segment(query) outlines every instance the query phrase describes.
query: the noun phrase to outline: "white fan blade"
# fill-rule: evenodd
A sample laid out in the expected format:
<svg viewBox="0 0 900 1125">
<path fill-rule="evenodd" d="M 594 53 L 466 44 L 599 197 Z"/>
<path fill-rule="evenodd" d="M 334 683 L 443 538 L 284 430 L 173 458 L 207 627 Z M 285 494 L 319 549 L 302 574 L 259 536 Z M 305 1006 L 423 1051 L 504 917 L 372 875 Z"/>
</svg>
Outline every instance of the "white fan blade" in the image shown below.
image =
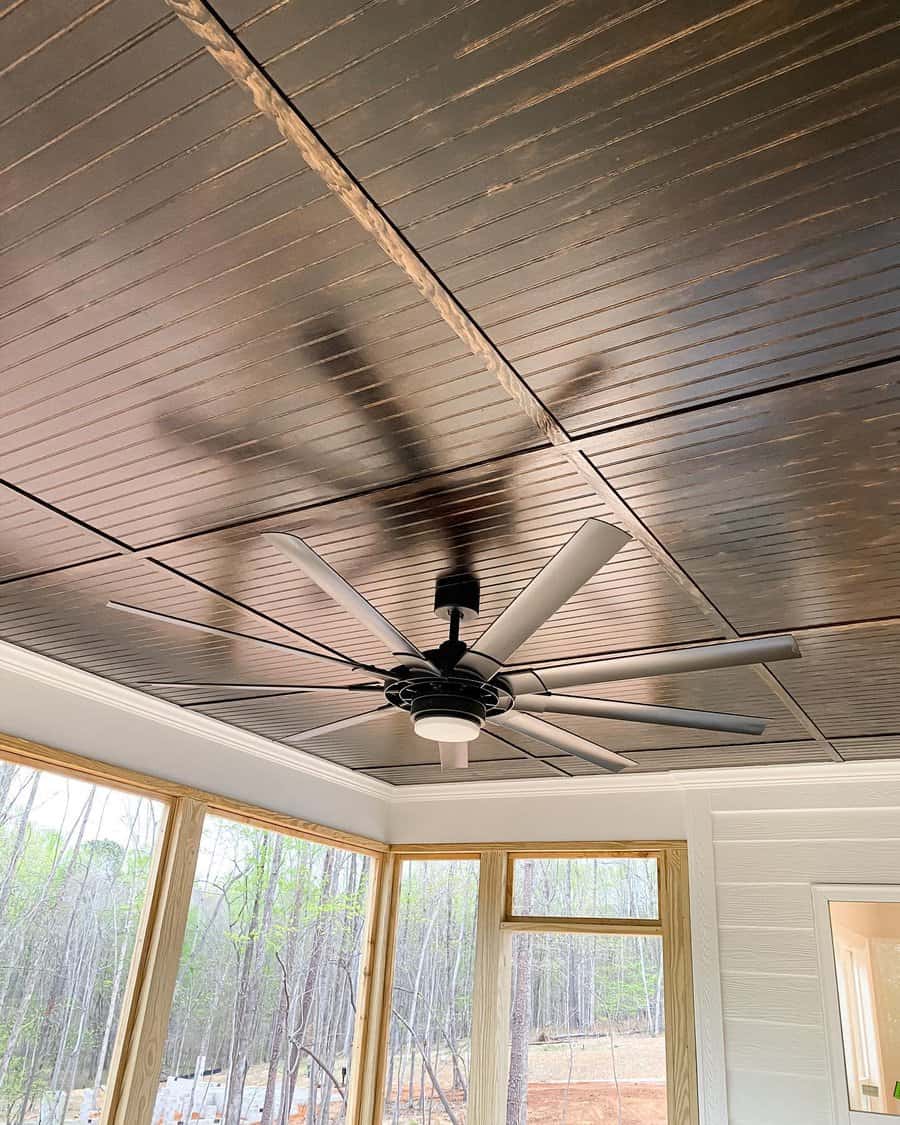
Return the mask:
<svg viewBox="0 0 900 1125">
<path fill-rule="evenodd" d="M 373 606 L 320 556 L 299 537 L 288 532 L 264 533 L 263 537 L 303 570 L 320 588 L 354 617 L 382 642 L 391 653 L 406 660 L 412 658 L 428 667 L 433 667 L 425 659 L 419 649 L 402 634 Z"/>
<path fill-rule="evenodd" d="M 506 672 L 503 677 L 513 693 L 546 691 L 561 688 L 592 685 L 621 680 L 674 674 L 700 670 L 708 670 L 797 658 L 801 655 L 797 642 L 791 635 L 710 644 L 677 650 L 598 660 L 549 668 Z"/>
<path fill-rule="evenodd" d="M 389 712 L 395 710 L 391 705 L 386 704 L 371 711 L 341 719 L 324 725 L 284 737 L 281 741 L 291 743 L 295 743 L 307 741 L 323 735 L 366 723 L 383 716 Z"/>
<path fill-rule="evenodd" d="M 613 772 L 617 772 L 636 763 L 627 758 L 561 728 L 529 715 L 511 710 L 500 715 L 494 716 L 488 720 L 488 724 L 498 724 L 516 731 Z"/>
<path fill-rule="evenodd" d="M 627 702 L 595 699 L 564 695 L 521 694 L 514 699 L 514 709 L 530 713 L 551 713 L 592 717 L 749 735 L 761 735 L 766 727 L 766 720 L 748 716 Z"/>
<path fill-rule="evenodd" d="M 141 682 L 139 686 L 157 688 L 215 690 L 289 693 L 287 692 L 306 693 L 335 692 L 339 693 L 350 692 L 366 692 L 383 691 L 383 685 L 379 684 L 323 685 L 267 684 L 204 682 L 149 681 Z"/>
<path fill-rule="evenodd" d="M 482 635 L 460 661 L 461 666 L 476 672 L 487 679 L 495 675 L 510 656 L 605 564 L 631 538 L 615 526 L 596 519 L 588 519 L 549 562 Z"/>
<path fill-rule="evenodd" d="M 441 770 L 464 769 L 468 767 L 468 742 L 446 743 L 439 743 L 440 762 Z"/>
</svg>

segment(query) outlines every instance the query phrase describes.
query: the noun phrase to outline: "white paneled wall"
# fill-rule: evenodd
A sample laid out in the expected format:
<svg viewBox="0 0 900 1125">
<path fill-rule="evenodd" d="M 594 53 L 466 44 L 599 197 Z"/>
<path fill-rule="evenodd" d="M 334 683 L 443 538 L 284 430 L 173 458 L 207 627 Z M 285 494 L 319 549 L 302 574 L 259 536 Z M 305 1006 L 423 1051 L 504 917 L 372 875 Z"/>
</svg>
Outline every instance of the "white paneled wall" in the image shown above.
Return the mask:
<svg viewBox="0 0 900 1125">
<path fill-rule="evenodd" d="M 887 772 L 878 779 L 856 779 L 841 772 L 842 781 L 815 780 L 805 784 L 743 785 L 737 789 L 708 791 L 707 797 L 713 844 L 712 871 L 705 873 L 715 884 L 729 1125 L 831 1125 L 834 1120 L 810 889 L 813 883 L 900 883 L 900 779 Z"/>
</svg>

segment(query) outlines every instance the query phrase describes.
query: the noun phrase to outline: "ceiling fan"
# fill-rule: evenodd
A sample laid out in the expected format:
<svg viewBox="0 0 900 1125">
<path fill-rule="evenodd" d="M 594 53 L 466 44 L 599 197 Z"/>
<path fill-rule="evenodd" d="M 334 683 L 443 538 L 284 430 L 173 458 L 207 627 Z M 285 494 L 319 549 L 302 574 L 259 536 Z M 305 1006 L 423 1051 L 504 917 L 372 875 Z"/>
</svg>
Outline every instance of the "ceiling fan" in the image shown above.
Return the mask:
<svg viewBox="0 0 900 1125">
<path fill-rule="evenodd" d="M 602 684 L 619 680 L 762 663 L 801 656 L 795 639 L 788 635 L 707 644 L 682 649 L 537 668 L 505 668 L 511 655 L 631 538 L 617 527 L 591 517 L 471 646 L 460 640 L 460 625 L 478 617 L 480 584 L 473 572 L 460 568 L 437 577 L 434 610 L 449 623 L 449 637 L 436 649 L 421 651 L 302 539 L 288 532 L 265 533 L 264 538 L 297 565 L 316 584 L 379 639 L 396 661 L 389 669 L 361 662 L 299 633 L 324 651 L 317 652 L 115 602 L 107 603 L 112 608 L 209 633 L 251 640 L 371 674 L 375 680 L 338 686 L 326 685 L 152 682 L 151 687 L 228 689 L 241 691 L 370 693 L 384 700 L 374 709 L 289 736 L 283 741 L 299 744 L 356 725 L 369 723 L 398 710 L 409 713 L 415 734 L 438 743 L 442 769 L 467 767 L 469 744 L 483 731 L 514 731 L 615 773 L 633 764 L 628 758 L 536 716 L 543 714 L 585 716 L 760 736 L 767 722 L 757 717 L 558 694 L 554 689 Z"/>
</svg>

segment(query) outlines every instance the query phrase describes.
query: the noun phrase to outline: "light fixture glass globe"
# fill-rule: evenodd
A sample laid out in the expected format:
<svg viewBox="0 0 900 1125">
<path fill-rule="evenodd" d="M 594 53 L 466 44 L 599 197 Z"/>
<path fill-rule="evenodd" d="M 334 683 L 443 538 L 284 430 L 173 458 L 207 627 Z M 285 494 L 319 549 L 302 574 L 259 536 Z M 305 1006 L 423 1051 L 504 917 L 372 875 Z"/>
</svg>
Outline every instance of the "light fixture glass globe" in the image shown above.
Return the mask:
<svg viewBox="0 0 900 1125">
<path fill-rule="evenodd" d="M 438 742 L 466 742 L 476 739 L 480 732 L 480 725 L 473 720 L 464 717 L 452 715 L 427 715 L 414 720 L 414 732 L 421 737 Z"/>
</svg>

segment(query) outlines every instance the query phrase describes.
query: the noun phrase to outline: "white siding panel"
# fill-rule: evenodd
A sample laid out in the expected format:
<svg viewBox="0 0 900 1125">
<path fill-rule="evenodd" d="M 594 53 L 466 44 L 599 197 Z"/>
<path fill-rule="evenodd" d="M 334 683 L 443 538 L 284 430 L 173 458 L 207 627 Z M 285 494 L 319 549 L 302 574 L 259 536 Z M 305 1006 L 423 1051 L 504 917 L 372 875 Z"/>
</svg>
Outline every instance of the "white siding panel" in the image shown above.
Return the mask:
<svg viewBox="0 0 900 1125">
<path fill-rule="evenodd" d="M 720 882 L 788 882 L 801 877 L 809 883 L 895 882 L 900 876 L 900 839 L 872 839 L 860 834 L 853 838 L 808 841 L 744 843 L 739 841 L 716 842 L 716 868 Z M 857 830 L 863 834 L 864 822 Z"/>
<path fill-rule="evenodd" d="M 722 974 L 723 1007 L 726 1018 L 787 1023 L 799 1023 L 822 1026 L 821 1001 L 818 978 L 813 975 L 767 973 L 761 972 L 744 973 L 726 972 Z"/>
<path fill-rule="evenodd" d="M 725 1018 L 725 1037 L 730 1069 L 796 1075 L 815 1078 L 827 1078 L 828 1074 L 824 1028 L 817 1026 L 791 1025 L 767 1022 L 737 1020 Z"/>
<path fill-rule="evenodd" d="M 721 813 L 736 811 L 801 810 L 828 810 L 832 809 L 900 807 L 900 779 L 879 777 L 875 779 L 849 775 L 838 762 L 833 764 L 835 779 L 833 783 L 820 780 L 803 784 L 791 783 L 787 770 L 782 782 L 724 786 L 708 790 L 714 816 L 718 821 Z"/>
<path fill-rule="evenodd" d="M 811 883 L 900 883 L 900 786 L 893 780 L 849 780 L 828 784 L 735 787 L 708 793 L 714 848 L 713 876 L 716 883 L 722 1001 L 728 1081 L 728 1125 L 835 1125 L 822 1012 L 822 992 L 813 925 Z"/>
<path fill-rule="evenodd" d="M 773 924 L 778 926 L 807 928 L 813 926 L 813 915 L 812 902 L 808 883 L 720 883 L 717 892 L 719 923 L 726 926 L 748 926 Z"/>
<path fill-rule="evenodd" d="M 720 957 L 723 972 L 750 972 L 759 971 L 789 974 L 797 973 L 808 975 L 817 973 L 817 956 L 813 929 L 789 929 L 750 927 L 720 927 Z"/>
<path fill-rule="evenodd" d="M 823 840 L 858 837 L 863 826 L 866 837 L 874 839 L 900 837 L 900 806 L 891 805 L 867 810 L 865 825 L 861 825 L 859 808 L 772 809 L 718 812 L 714 814 L 714 833 L 717 840 L 782 841 Z"/>
<path fill-rule="evenodd" d="M 831 1125 L 832 1117 L 829 1085 L 826 1079 L 799 1078 L 766 1072 L 741 1071 L 728 1071 L 728 1093 L 731 1125 Z"/>
</svg>

